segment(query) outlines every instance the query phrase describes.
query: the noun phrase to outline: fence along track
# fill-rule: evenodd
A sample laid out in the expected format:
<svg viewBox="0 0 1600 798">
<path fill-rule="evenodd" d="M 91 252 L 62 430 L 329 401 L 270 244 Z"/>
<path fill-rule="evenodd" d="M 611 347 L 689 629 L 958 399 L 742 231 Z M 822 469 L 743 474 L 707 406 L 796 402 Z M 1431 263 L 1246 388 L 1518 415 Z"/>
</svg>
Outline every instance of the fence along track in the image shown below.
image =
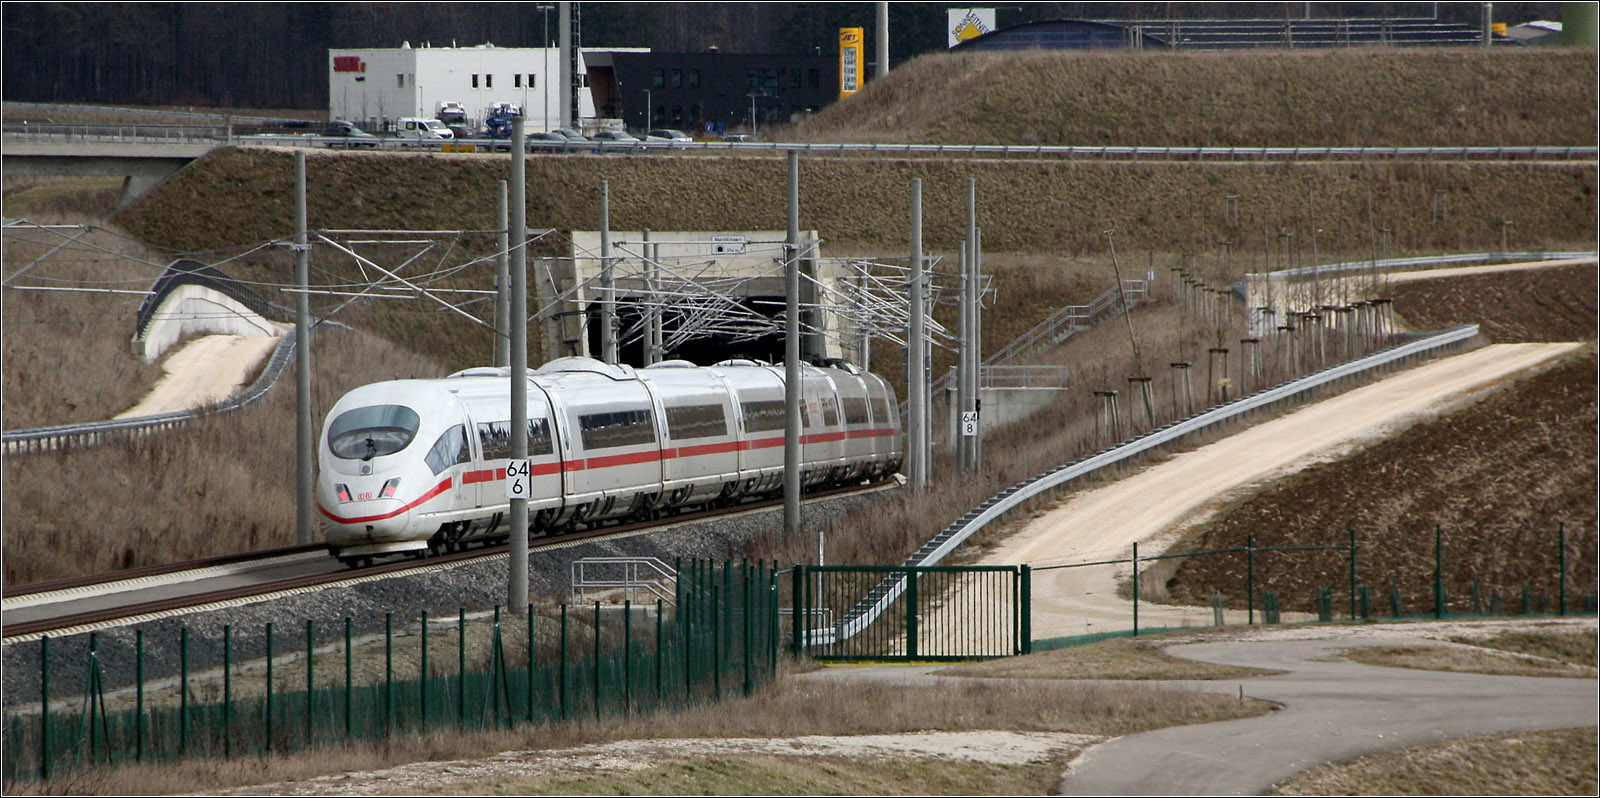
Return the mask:
<svg viewBox="0 0 1600 798">
<path fill-rule="evenodd" d="M 1363 376 L 1373 371 L 1434 356 L 1461 346 L 1479 334 L 1478 324 L 1460 326 L 1392 347 L 1348 363 L 1328 367 L 1301 378 L 1232 401 L 1157 428 L 1114 447 L 1023 480 L 979 504 L 926 543 L 903 563 L 903 568 L 935 565 L 965 540 L 1021 503 L 1076 479 L 1177 442 L 1190 435 L 1206 432 L 1255 412 L 1271 410 L 1309 398 L 1313 391 Z M 905 576 L 890 576 L 881 581 L 831 628 L 809 630 L 806 641 L 808 645 L 830 644 L 859 634 L 881 616 L 906 589 Z"/>
</svg>

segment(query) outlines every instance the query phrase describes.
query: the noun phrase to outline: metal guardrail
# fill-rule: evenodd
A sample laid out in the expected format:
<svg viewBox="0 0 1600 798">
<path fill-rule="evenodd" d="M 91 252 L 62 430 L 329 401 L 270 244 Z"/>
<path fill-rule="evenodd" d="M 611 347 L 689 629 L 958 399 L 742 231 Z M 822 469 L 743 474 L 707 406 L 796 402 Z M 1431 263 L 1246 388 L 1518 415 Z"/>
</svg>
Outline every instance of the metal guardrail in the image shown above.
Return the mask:
<svg viewBox="0 0 1600 798">
<path fill-rule="evenodd" d="M 0 447 L 8 455 L 99 445 L 108 440 L 173 428 L 205 415 L 234 410 L 252 404 L 266 394 L 286 369 L 292 359 L 297 339 L 297 331 L 291 328 L 279 342 L 266 366 L 249 388 L 233 397 L 203 408 L 142 417 L 7 431 L 0 433 Z"/>
<path fill-rule="evenodd" d="M 906 560 L 905 566 L 935 565 L 969 537 L 1025 501 L 1068 482 L 1241 417 L 1245 415 L 1298 400 L 1311 391 L 1410 359 L 1429 357 L 1446 348 L 1461 345 L 1477 335 L 1480 327 L 1474 324 L 1453 328 L 1421 339 L 1394 346 L 1348 363 L 1328 367 L 1299 379 L 1271 387 L 1168 424 L 1090 456 L 1063 465 L 1017 483 L 975 507 L 942 531 Z M 880 616 L 905 590 L 904 577 L 887 579 L 843 617 L 834 629 L 812 629 L 806 636 L 813 644 L 832 643 L 835 632 L 842 638 L 859 633 Z"/>
<path fill-rule="evenodd" d="M 1278 280 L 1317 276 L 1331 276 L 1350 271 L 1403 269 L 1422 266 L 1433 266 L 1457 263 L 1482 263 L 1572 259 L 1597 257 L 1597 251 L 1583 252 L 1513 252 L 1457 254 L 1393 259 L 1358 261 L 1288 269 L 1271 272 L 1266 275 L 1269 279 Z"/>
<path fill-rule="evenodd" d="M 651 153 L 673 152 L 788 153 L 848 155 L 852 154 L 951 157 L 1035 158 L 1047 157 L 1071 160 L 1192 161 L 1258 161 L 1275 162 L 1421 159 L 1426 160 L 1595 160 L 1600 148 L 1585 146 L 1350 147 L 1287 147 L 1111 146 L 750 142 L 628 142 L 588 141 L 564 143 L 530 141 L 527 148 L 532 152 Z M 473 151 L 505 151 L 507 142 L 487 139 L 437 140 L 424 141 L 383 136 L 368 140 L 305 134 L 242 135 L 232 126 L 67 125 L 7 123 L 2 128 L 7 139 L 32 141 L 65 140 L 212 142 L 219 144 L 391 150 L 461 148 L 469 145 Z"/>
<path fill-rule="evenodd" d="M 589 557 L 576 560 L 571 564 L 571 588 L 574 605 L 586 604 L 589 591 L 603 591 L 622 590 L 631 602 L 640 589 L 674 607 L 677 602 L 676 588 L 677 572 L 658 558 L 614 556 L 610 557 Z M 620 570 L 622 576 L 614 578 L 600 578 L 591 576 L 590 567 L 598 567 L 608 574 L 615 574 Z"/>
</svg>

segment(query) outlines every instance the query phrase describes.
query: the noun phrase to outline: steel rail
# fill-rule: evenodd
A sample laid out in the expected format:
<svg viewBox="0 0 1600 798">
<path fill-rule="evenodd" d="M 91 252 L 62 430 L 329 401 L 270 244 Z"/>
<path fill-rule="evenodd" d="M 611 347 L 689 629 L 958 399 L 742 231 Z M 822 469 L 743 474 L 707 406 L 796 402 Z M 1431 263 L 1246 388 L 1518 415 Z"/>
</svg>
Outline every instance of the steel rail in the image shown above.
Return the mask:
<svg viewBox="0 0 1600 798">
<path fill-rule="evenodd" d="M 114 607 L 3 625 L 3 639 L 9 643 L 48 632 L 195 607 L 297 589 L 326 586 L 355 579 L 389 575 L 507 554 L 510 546 L 502 543 L 417 560 L 406 559 L 359 568 L 289 577 L 273 581 L 151 601 L 129 603 Z M 783 505 L 781 497 L 651 521 L 625 524 L 537 538 L 530 542 L 531 550 L 563 548 L 592 540 L 632 534 L 686 522 L 696 522 L 752 511 L 775 509 Z M 865 493 L 889 487 L 893 482 L 884 481 L 866 486 L 851 486 L 807 494 L 806 500 L 832 498 L 855 493 Z M 232 556 L 230 562 L 241 562 L 322 548 L 312 545 Z M 119 581 L 130 577 L 131 571 L 85 578 L 84 584 Z M 174 573 L 189 563 L 172 566 L 162 573 Z"/>
</svg>

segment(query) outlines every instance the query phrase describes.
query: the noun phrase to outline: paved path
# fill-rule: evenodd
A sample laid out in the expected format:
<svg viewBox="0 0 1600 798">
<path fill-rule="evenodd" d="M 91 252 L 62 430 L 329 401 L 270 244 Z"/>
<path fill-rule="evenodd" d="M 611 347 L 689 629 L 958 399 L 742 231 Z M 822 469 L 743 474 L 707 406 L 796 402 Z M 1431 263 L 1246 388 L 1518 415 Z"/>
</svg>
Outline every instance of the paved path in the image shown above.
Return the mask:
<svg viewBox="0 0 1600 798">
<path fill-rule="evenodd" d="M 1173 656 L 1221 664 L 1284 670 L 1282 675 L 1213 681 L 1138 682 L 1235 694 L 1282 703 L 1282 710 L 1253 718 L 1170 728 L 1116 738 L 1089 749 L 1064 773 L 1056 791 L 1068 795 L 1258 794 L 1316 764 L 1477 734 L 1590 726 L 1596 723 L 1597 683 L 1594 679 L 1511 677 L 1387 668 L 1358 664 L 1335 655 L 1358 646 L 1432 643 L 1436 640 L 1402 639 L 1411 623 L 1342 627 L 1288 627 L 1270 632 L 1267 639 L 1179 644 L 1165 649 Z M 803 678 L 912 684 L 963 677 L 933 675 L 940 667 L 900 668 L 828 668 Z"/>
<path fill-rule="evenodd" d="M 114 418 L 134 418 L 202 407 L 225 399 L 241 389 L 254 368 L 270 355 L 280 341 L 280 337 L 220 335 L 208 335 L 192 341 L 166 358 L 162 364 L 166 374 L 136 406 L 120 414 Z"/>
</svg>

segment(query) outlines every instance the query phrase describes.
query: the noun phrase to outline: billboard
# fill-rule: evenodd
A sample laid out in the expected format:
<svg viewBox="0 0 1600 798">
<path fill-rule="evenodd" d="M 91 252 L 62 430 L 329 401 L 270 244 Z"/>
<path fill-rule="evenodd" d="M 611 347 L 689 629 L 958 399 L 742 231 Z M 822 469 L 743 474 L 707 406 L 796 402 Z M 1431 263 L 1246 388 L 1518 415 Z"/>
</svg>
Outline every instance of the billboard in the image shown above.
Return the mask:
<svg viewBox="0 0 1600 798">
<path fill-rule="evenodd" d="M 864 65 L 864 28 L 857 27 L 839 29 L 840 67 L 840 91 L 839 95 L 841 99 L 848 97 L 860 90 Z"/>
<path fill-rule="evenodd" d="M 954 47 L 964 41 L 991 32 L 995 29 L 996 12 L 994 8 L 949 8 L 947 12 L 948 47 Z"/>
</svg>

